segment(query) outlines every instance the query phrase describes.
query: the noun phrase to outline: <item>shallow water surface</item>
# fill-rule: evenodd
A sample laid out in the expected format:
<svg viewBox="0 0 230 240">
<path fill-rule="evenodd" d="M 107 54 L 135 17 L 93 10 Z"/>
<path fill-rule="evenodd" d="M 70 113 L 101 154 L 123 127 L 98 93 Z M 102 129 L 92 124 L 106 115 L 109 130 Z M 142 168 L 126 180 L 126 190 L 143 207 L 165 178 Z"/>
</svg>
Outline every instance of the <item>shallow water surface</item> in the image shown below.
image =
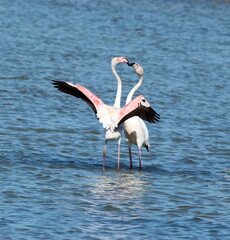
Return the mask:
<svg viewBox="0 0 230 240">
<path fill-rule="evenodd" d="M 121 1 L 111 2 L 99 1 L 75 0 L 23 1 L 15 0 L 10 2 L 3 0 L 0 4 L 0 47 L 0 92 L 1 96 L 0 125 L 0 176 L 1 180 L 0 203 L 0 239 L 129 239 L 228 239 L 230 234 L 230 202 L 229 129 L 230 109 L 229 105 L 230 47 L 230 3 L 226 1 L 167 1 L 163 0 L 151 1 Z M 161 121 L 156 124 L 147 124 L 149 130 L 151 147 L 150 152 L 142 148 L 143 162 L 143 171 L 138 170 L 137 148 L 133 145 L 134 170 L 129 170 L 129 157 L 126 143 L 123 136 L 121 150 L 121 171 L 116 170 L 117 158 L 117 142 L 108 142 L 106 169 L 102 172 L 103 130 L 91 109 L 81 100 L 57 91 L 51 84 L 52 80 L 60 80 L 78 83 L 88 88 L 108 104 L 113 104 L 116 91 L 116 82 L 111 72 L 110 61 L 115 56 L 125 56 L 141 65 L 145 72 L 143 84 L 134 96 L 142 93 L 161 116 Z M 125 65 L 118 65 L 117 70 L 123 81 L 122 106 L 124 105 L 127 94 L 139 79 L 133 71 Z"/>
</svg>

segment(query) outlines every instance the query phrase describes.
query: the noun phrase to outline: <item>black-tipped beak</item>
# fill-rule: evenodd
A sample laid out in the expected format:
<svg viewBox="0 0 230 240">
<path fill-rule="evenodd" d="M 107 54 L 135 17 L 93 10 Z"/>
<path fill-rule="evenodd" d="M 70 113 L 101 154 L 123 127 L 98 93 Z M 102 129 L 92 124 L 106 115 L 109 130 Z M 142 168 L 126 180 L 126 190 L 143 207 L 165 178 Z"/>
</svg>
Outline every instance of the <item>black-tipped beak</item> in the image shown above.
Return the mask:
<svg viewBox="0 0 230 240">
<path fill-rule="evenodd" d="M 127 65 L 129 66 L 133 66 L 135 63 L 136 62 L 131 63 L 128 61 Z"/>
<path fill-rule="evenodd" d="M 130 63 L 128 59 L 129 58 L 125 58 L 127 61 L 127 65 L 129 66 L 133 66 L 135 63 L 136 62 Z"/>
</svg>

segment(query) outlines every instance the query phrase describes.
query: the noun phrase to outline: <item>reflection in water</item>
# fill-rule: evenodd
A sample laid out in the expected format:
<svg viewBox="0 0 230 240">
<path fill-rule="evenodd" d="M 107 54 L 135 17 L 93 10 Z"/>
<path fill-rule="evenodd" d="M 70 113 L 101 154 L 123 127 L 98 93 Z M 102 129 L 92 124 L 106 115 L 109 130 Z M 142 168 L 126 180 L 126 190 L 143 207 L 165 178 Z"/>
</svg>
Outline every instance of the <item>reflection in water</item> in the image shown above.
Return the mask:
<svg viewBox="0 0 230 240">
<path fill-rule="evenodd" d="M 113 175 L 101 176 L 98 181 L 95 185 L 93 191 L 95 195 L 100 197 L 101 195 L 105 196 L 106 195 L 109 202 L 113 202 L 115 200 L 123 201 L 127 201 L 131 199 L 137 199 L 142 197 L 145 191 L 146 191 L 144 186 L 150 184 L 146 182 L 141 178 L 141 174 L 135 173 L 131 174 L 127 173 L 123 173 L 121 172 L 119 177 Z"/>
<path fill-rule="evenodd" d="M 84 199 L 85 204 L 84 208 L 87 213 L 89 219 L 87 231 L 88 236 L 93 236 L 95 231 L 106 231 L 109 235 L 112 230 L 115 236 L 113 237 L 120 239 L 120 238 L 127 239 L 129 235 L 129 233 L 137 231 L 138 233 L 140 227 L 146 220 L 147 214 L 144 218 L 142 212 L 145 208 L 145 195 L 148 191 L 147 187 L 153 185 L 143 179 L 145 175 L 138 173 L 112 172 L 106 171 L 100 176 L 95 176 L 93 180 L 86 186 L 89 191 L 88 196 L 87 195 L 88 200 Z"/>
</svg>

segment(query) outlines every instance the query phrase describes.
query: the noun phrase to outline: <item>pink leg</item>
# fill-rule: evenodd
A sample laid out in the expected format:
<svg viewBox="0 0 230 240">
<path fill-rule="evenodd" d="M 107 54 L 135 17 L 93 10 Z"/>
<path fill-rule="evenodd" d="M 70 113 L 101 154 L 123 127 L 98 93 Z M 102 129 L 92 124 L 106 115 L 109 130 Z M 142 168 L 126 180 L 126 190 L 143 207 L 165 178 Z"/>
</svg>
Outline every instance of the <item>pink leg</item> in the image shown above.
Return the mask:
<svg viewBox="0 0 230 240">
<path fill-rule="evenodd" d="M 128 147 L 129 151 L 130 163 L 130 169 L 133 169 L 132 160 L 132 156 L 131 147 L 130 146 Z"/>
<path fill-rule="evenodd" d="M 106 140 L 104 145 L 103 158 L 103 170 L 105 170 L 105 166 L 106 154 L 107 140 Z"/>
<path fill-rule="evenodd" d="M 120 143 L 118 143 L 118 159 L 117 168 L 119 171 L 120 167 Z"/>
<path fill-rule="evenodd" d="M 142 162 L 141 157 L 141 148 L 139 146 L 138 148 L 139 162 L 139 170 L 142 170 L 142 167 L 141 160 Z"/>
</svg>

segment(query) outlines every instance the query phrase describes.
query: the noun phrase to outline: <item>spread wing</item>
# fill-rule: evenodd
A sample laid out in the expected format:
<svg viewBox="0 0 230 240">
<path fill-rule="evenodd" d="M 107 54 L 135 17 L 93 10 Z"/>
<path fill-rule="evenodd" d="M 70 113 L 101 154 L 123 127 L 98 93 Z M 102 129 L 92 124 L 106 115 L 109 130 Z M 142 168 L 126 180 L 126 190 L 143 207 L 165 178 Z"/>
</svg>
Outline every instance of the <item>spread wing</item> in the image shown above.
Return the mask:
<svg viewBox="0 0 230 240">
<path fill-rule="evenodd" d="M 74 84 L 69 82 L 55 81 L 53 80 L 54 87 L 55 87 L 60 91 L 74 96 L 78 98 L 80 98 L 88 104 L 93 110 L 96 115 L 98 108 L 101 104 L 104 104 L 103 101 L 90 91 L 86 88 L 78 84 Z"/>
<path fill-rule="evenodd" d="M 139 117 L 145 121 L 147 121 L 151 123 L 154 123 L 160 120 L 160 115 L 152 108 L 147 100 L 141 95 L 137 97 L 128 104 L 121 109 L 119 124 L 121 124 L 128 119 L 134 116 L 138 116 Z"/>
</svg>

